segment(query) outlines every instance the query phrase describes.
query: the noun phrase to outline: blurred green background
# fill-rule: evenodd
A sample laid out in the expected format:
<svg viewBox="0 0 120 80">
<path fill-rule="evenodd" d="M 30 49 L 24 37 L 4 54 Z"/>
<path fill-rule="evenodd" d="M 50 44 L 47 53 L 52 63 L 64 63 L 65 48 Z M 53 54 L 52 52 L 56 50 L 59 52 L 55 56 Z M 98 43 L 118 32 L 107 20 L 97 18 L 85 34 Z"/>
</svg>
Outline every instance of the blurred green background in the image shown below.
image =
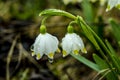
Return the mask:
<svg viewBox="0 0 120 80">
<path fill-rule="evenodd" d="M 112 26 L 111 28 L 109 21 L 108 22 L 109 18 L 113 18 L 118 25 L 120 22 L 120 12 L 119 10 L 115 8 L 108 12 L 105 11 L 107 3 L 108 2 L 105 2 L 101 3 L 102 0 L 0 0 L 0 46 L 1 44 L 0 53 L 0 80 L 6 80 L 6 77 L 8 77 L 12 80 L 89 80 L 93 79 L 97 72 L 94 71 L 83 64 L 74 59 L 73 57 L 69 56 L 63 58 L 61 53 L 57 53 L 55 56 L 54 62 L 52 64 L 48 62 L 47 57 L 45 56 L 41 59 L 37 61 L 35 57 L 31 57 L 31 53 L 30 48 L 38 34 L 39 34 L 39 27 L 41 23 L 42 17 L 38 16 L 41 11 L 47 9 L 51 9 L 51 8 L 64 10 L 69 12 L 75 15 L 79 15 L 83 17 L 85 20 L 99 36 L 103 39 L 108 39 L 116 51 L 119 53 L 120 50 L 117 44 L 118 44 L 117 37 L 112 30 Z M 64 36 L 66 32 L 66 28 L 69 23 L 71 20 L 65 17 L 58 16 L 55 16 L 51 17 L 46 21 L 47 31 L 58 38 L 61 43 L 61 40 Z M 97 52 L 91 44 L 84 36 L 84 35 L 80 29 L 79 29 L 76 24 L 74 28 L 75 29 L 74 31 L 82 37 L 88 52 L 88 54 L 85 54 L 79 53 L 84 56 L 90 60 L 93 60 L 91 55 L 95 52 L 96 54 Z M 9 74 L 6 72 L 9 71 Z"/>
</svg>

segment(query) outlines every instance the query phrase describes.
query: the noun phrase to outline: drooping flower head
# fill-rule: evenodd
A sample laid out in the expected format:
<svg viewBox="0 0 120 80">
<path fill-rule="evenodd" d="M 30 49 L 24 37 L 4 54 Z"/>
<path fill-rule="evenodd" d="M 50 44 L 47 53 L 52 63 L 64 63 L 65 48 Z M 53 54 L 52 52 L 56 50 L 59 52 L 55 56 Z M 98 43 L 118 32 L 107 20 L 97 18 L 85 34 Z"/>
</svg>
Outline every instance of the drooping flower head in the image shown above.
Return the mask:
<svg viewBox="0 0 120 80">
<path fill-rule="evenodd" d="M 106 11 L 108 11 L 112 9 L 114 7 L 115 7 L 119 9 L 120 9 L 120 0 L 108 0 L 108 3 Z"/>
<path fill-rule="evenodd" d="M 36 55 L 36 59 L 40 59 L 44 54 L 48 56 L 48 58 L 52 60 L 54 56 L 55 51 L 57 51 L 59 42 L 58 43 L 58 39 L 54 36 L 50 35 L 52 34 L 46 33 L 46 29 L 45 25 L 41 25 L 40 30 L 41 33 L 39 34 L 35 41 L 33 45 L 33 47 L 32 52 L 33 50 L 32 56 Z"/>
<path fill-rule="evenodd" d="M 68 26 L 67 30 L 68 32 L 62 40 L 62 45 L 61 43 L 63 50 L 63 57 L 67 56 L 68 54 L 72 53 L 77 55 L 79 53 L 80 49 L 82 51 L 80 52 L 87 53 L 86 48 L 85 50 L 84 44 L 82 40 L 77 34 L 73 33 L 73 27 L 72 26 Z"/>
</svg>

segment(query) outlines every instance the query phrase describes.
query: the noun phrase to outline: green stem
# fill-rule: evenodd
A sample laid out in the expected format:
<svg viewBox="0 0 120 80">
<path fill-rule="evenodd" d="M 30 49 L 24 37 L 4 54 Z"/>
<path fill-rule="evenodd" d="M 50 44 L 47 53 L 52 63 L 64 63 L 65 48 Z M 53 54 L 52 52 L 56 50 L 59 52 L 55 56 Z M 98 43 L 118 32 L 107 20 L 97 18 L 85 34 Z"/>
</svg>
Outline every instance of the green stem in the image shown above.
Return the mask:
<svg viewBox="0 0 120 80">
<path fill-rule="evenodd" d="M 78 24 L 77 23 L 76 21 L 72 21 L 68 24 L 71 26 L 74 24 Z"/>
<path fill-rule="evenodd" d="M 65 11 L 56 9 L 48 9 L 43 11 L 38 15 L 41 16 L 45 16 L 43 15 L 47 16 L 45 15 L 49 16 L 47 15 L 52 16 L 65 16 L 74 20 L 76 19 L 76 16 L 73 15 Z"/>
<path fill-rule="evenodd" d="M 45 23 L 47 19 L 49 16 L 45 16 L 42 20 L 41 25 L 45 25 Z"/>
</svg>

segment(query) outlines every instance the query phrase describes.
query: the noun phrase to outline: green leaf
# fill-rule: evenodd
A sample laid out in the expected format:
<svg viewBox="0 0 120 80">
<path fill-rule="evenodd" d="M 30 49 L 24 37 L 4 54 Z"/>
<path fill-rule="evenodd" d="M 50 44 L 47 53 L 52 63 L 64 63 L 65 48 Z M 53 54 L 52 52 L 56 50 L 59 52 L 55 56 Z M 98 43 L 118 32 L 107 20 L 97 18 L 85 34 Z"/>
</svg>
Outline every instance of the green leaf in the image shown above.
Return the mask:
<svg viewBox="0 0 120 80">
<path fill-rule="evenodd" d="M 93 58 L 97 64 L 98 64 L 100 69 L 106 69 L 110 67 L 106 64 L 106 62 L 105 61 L 95 54 L 93 54 Z"/>
<path fill-rule="evenodd" d="M 107 64 L 105 60 L 101 59 L 100 57 L 95 54 L 93 54 L 93 58 L 98 65 L 101 70 L 108 69 L 109 69 L 109 65 Z M 106 76 L 107 80 L 118 80 L 117 76 L 115 76 L 113 72 L 112 73 L 112 69 L 111 72 L 109 72 Z M 105 74 L 104 72 L 103 75 Z"/>
<path fill-rule="evenodd" d="M 79 26 L 80 27 L 81 27 L 85 35 L 93 44 L 98 51 L 100 48 L 95 39 L 92 33 L 88 28 L 87 24 L 83 22 L 80 21 L 83 21 L 82 17 L 78 16 L 77 17 L 77 22 Z"/>
<path fill-rule="evenodd" d="M 109 21 L 111 25 L 113 31 L 113 35 L 114 35 L 119 45 L 120 45 L 120 36 L 117 34 L 120 34 L 120 25 L 116 23 L 113 19 L 109 19 Z"/>
<path fill-rule="evenodd" d="M 93 17 L 93 10 L 91 9 L 93 9 L 91 4 L 90 1 L 86 0 L 83 0 L 82 4 L 83 14 L 85 18 L 85 19 L 88 23 L 93 22 L 94 18 Z"/>
<path fill-rule="evenodd" d="M 100 71 L 100 70 L 97 64 L 94 63 L 80 55 L 70 54 L 72 56 L 79 61 L 91 68 L 96 71 Z"/>
<path fill-rule="evenodd" d="M 49 9 L 45 10 L 39 13 L 39 16 L 45 16 L 43 15 L 50 16 L 65 16 L 72 19 L 76 19 L 77 18 L 73 15 L 65 11 L 56 9 Z"/>
<path fill-rule="evenodd" d="M 114 63 L 115 67 L 116 68 L 118 73 L 120 74 L 120 61 L 118 57 L 114 56 L 112 56 L 113 58 Z"/>
<path fill-rule="evenodd" d="M 108 41 L 109 40 L 105 40 L 105 42 L 109 50 L 112 54 L 112 55 L 116 55 L 116 53 L 112 46 L 111 45 Z"/>
<path fill-rule="evenodd" d="M 112 54 L 109 54 L 110 59 L 112 62 L 113 66 L 115 66 L 115 67 L 120 74 L 120 63 L 119 65 L 120 62 L 119 57 L 114 50 L 111 45 L 106 39 L 105 41 L 107 46 L 111 53 Z"/>
</svg>

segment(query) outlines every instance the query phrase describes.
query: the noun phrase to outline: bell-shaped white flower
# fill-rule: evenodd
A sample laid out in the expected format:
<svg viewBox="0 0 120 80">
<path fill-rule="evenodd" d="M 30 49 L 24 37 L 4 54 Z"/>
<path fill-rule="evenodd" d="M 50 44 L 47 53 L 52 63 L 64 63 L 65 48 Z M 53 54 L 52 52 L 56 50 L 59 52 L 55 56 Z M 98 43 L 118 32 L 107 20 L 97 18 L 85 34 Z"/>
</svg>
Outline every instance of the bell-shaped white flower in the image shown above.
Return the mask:
<svg viewBox="0 0 120 80">
<path fill-rule="evenodd" d="M 45 31 L 44 28 L 42 32 L 41 30 L 42 33 L 39 34 L 35 41 L 33 45 L 33 47 L 32 52 L 33 50 L 32 56 L 36 55 L 36 59 L 40 59 L 44 54 L 48 56 L 48 58 L 52 60 L 54 56 L 55 51 L 59 50 L 58 49 L 58 45 L 59 43 L 57 38 L 48 33 L 43 32 Z"/>
<path fill-rule="evenodd" d="M 63 50 L 63 57 L 69 55 L 67 54 L 73 53 L 77 55 L 79 52 L 80 49 L 82 51 L 80 52 L 87 53 L 86 49 L 85 48 L 82 40 L 77 34 L 73 33 L 67 33 L 63 39 L 62 40 L 62 45 L 61 43 Z"/>
<path fill-rule="evenodd" d="M 85 49 L 84 44 L 82 40 L 77 34 L 73 33 L 72 27 L 70 25 L 68 28 L 68 32 L 62 40 L 62 43 L 61 43 L 63 51 L 63 57 L 67 56 L 68 54 L 72 53 L 77 55 L 81 49 L 81 52 L 86 53 L 87 53 L 86 48 Z"/>
<path fill-rule="evenodd" d="M 118 7 L 116 8 L 120 9 L 120 0 L 108 0 L 108 3 L 106 11 L 108 11 L 112 9 L 114 7 Z"/>
</svg>

